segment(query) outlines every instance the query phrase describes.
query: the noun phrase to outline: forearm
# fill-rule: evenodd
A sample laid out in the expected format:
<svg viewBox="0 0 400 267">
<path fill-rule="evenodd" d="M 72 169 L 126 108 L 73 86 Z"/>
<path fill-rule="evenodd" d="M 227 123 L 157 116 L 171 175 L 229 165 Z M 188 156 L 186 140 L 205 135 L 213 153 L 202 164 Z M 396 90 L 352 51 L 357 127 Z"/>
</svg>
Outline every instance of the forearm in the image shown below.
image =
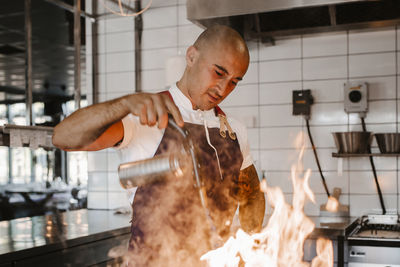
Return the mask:
<svg viewBox="0 0 400 267">
<path fill-rule="evenodd" d="M 247 168 L 241 171 L 238 181 L 238 189 L 237 196 L 239 203 L 239 217 L 242 229 L 248 232 L 256 232 L 261 230 L 265 209 L 265 200 L 264 193 L 260 189 L 260 184 L 256 170 L 253 164 Z"/>
<path fill-rule="evenodd" d="M 83 108 L 76 111 L 66 118 L 54 128 L 53 137 L 53 144 L 62 149 L 80 149 L 92 143 L 112 124 L 120 120 L 129 113 L 129 108 L 127 106 L 125 98 L 130 96 L 127 96 Z"/>
<path fill-rule="evenodd" d="M 261 229 L 263 221 L 265 210 L 265 200 L 264 193 L 260 191 L 256 191 L 252 196 L 248 198 L 247 202 L 239 204 L 239 217 L 242 229 L 249 233 L 252 232 L 259 232 Z"/>
</svg>

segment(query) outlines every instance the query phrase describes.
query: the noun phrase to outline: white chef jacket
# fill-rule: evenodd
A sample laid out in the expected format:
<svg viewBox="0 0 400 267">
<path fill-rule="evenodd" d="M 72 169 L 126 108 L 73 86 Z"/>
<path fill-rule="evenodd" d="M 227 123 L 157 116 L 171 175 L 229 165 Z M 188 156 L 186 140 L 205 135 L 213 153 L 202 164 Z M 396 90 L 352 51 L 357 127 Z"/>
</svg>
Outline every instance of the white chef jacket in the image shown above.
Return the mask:
<svg viewBox="0 0 400 267">
<path fill-rule="evenodd" d="M 121 163 L 137 161 L 153 157 L 162 139 L 165 129 L 159 129 L 156 125 L 151 127 L 140 124 L 139 117 L 129 114 L 122 119 L 124 130 L 124 137 L 121 143 L 116 147 L 119 152 Z M 207 125 L 208 128 L 220 128 L 220 123 L 219 118 L 215 114 L 214 109 L 206 111 L 198 110 L 193 110 L 192 103 L 180 90 L 175 84 L 169 90 L 175 104 L 178 108 L 184 121 L 192 124 Z M 241 170 L 246 168 L 253 164 L 253 163 L 247 138 L 247 129 L 242 123 L 232 118 L 227 118 L 228 122 L 232 129 L 236 134 L 243 157 L 243 161 L 241 166 Z M 134 194 L 131 194 L 130 198 L 131 204 L 133 201 Z M 134 188 L 131 192 L 136 192 Z M 228 134 L 226 138 L 230 138 Z"/>
</svg>

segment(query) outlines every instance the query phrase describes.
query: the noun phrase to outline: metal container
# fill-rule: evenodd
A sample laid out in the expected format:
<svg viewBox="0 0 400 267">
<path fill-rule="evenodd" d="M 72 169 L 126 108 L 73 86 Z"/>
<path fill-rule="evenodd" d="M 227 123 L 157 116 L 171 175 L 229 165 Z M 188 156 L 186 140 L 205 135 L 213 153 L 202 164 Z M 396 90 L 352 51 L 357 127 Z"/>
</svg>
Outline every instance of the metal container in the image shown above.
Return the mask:
<svg viewBox="0 0 400 267">
<path fill-rule="evenodd" d="M 178 178 L 183 176 L 189 166 L 190 162 L 187 155 L 183 153 L 173 153 L 169 154 L 156 156 L 152 158 L 134 162 L 130 162 L 121 164 L 118 169 L 118 174 L 120 179 L 120 183 L 123 188 L 130 188 L 140 186 L 157 182 L 172 176 Z"/>
<path fill-rule="evenodd" d="M 379 149 L 381 153 L 400 153 L 400 133 L 376 133 L 375 136 Z"/>
<path fill-rule="evenodd" d="M 335 132 L 331 134 L 333 134 L 336 145 L 339 153 L 344 153 L 351 154 L 356 153 L 360 154 L 364 153 L 368 153 L 368 149 L 370 145 L 372 140 L 372 136 L 371 132 Z"/>
</svg>

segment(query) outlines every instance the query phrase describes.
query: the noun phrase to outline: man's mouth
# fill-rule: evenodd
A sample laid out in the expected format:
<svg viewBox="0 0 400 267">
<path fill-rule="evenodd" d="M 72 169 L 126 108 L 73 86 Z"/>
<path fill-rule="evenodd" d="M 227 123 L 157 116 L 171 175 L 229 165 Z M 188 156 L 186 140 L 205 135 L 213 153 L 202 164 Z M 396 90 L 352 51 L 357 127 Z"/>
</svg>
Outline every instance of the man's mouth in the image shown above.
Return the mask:
<svg viewBox="0 0 400 267">
<path fill-rule="evenodd" d="M 210 102 L 214 103 L 217 103 L 219 101 L 219 97 L 216 97 L 209 93 L 207 94 L 210 101 Z"/>
</svg>

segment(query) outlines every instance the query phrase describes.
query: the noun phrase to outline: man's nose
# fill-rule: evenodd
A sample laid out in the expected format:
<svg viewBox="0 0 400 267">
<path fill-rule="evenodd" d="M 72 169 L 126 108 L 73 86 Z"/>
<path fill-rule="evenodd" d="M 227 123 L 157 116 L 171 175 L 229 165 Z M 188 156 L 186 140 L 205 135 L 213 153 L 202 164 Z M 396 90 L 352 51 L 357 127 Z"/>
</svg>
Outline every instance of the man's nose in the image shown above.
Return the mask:
<svg viewBox="0 0 400 267">
<path fill-rule="evenodd" d="M 225 91 L 226 91 L 228 87 L 229 81 L 228 79 L 221 79 L 219 82 L 217 87 L 219 96 L 223 96 Z"/>
</svg>

